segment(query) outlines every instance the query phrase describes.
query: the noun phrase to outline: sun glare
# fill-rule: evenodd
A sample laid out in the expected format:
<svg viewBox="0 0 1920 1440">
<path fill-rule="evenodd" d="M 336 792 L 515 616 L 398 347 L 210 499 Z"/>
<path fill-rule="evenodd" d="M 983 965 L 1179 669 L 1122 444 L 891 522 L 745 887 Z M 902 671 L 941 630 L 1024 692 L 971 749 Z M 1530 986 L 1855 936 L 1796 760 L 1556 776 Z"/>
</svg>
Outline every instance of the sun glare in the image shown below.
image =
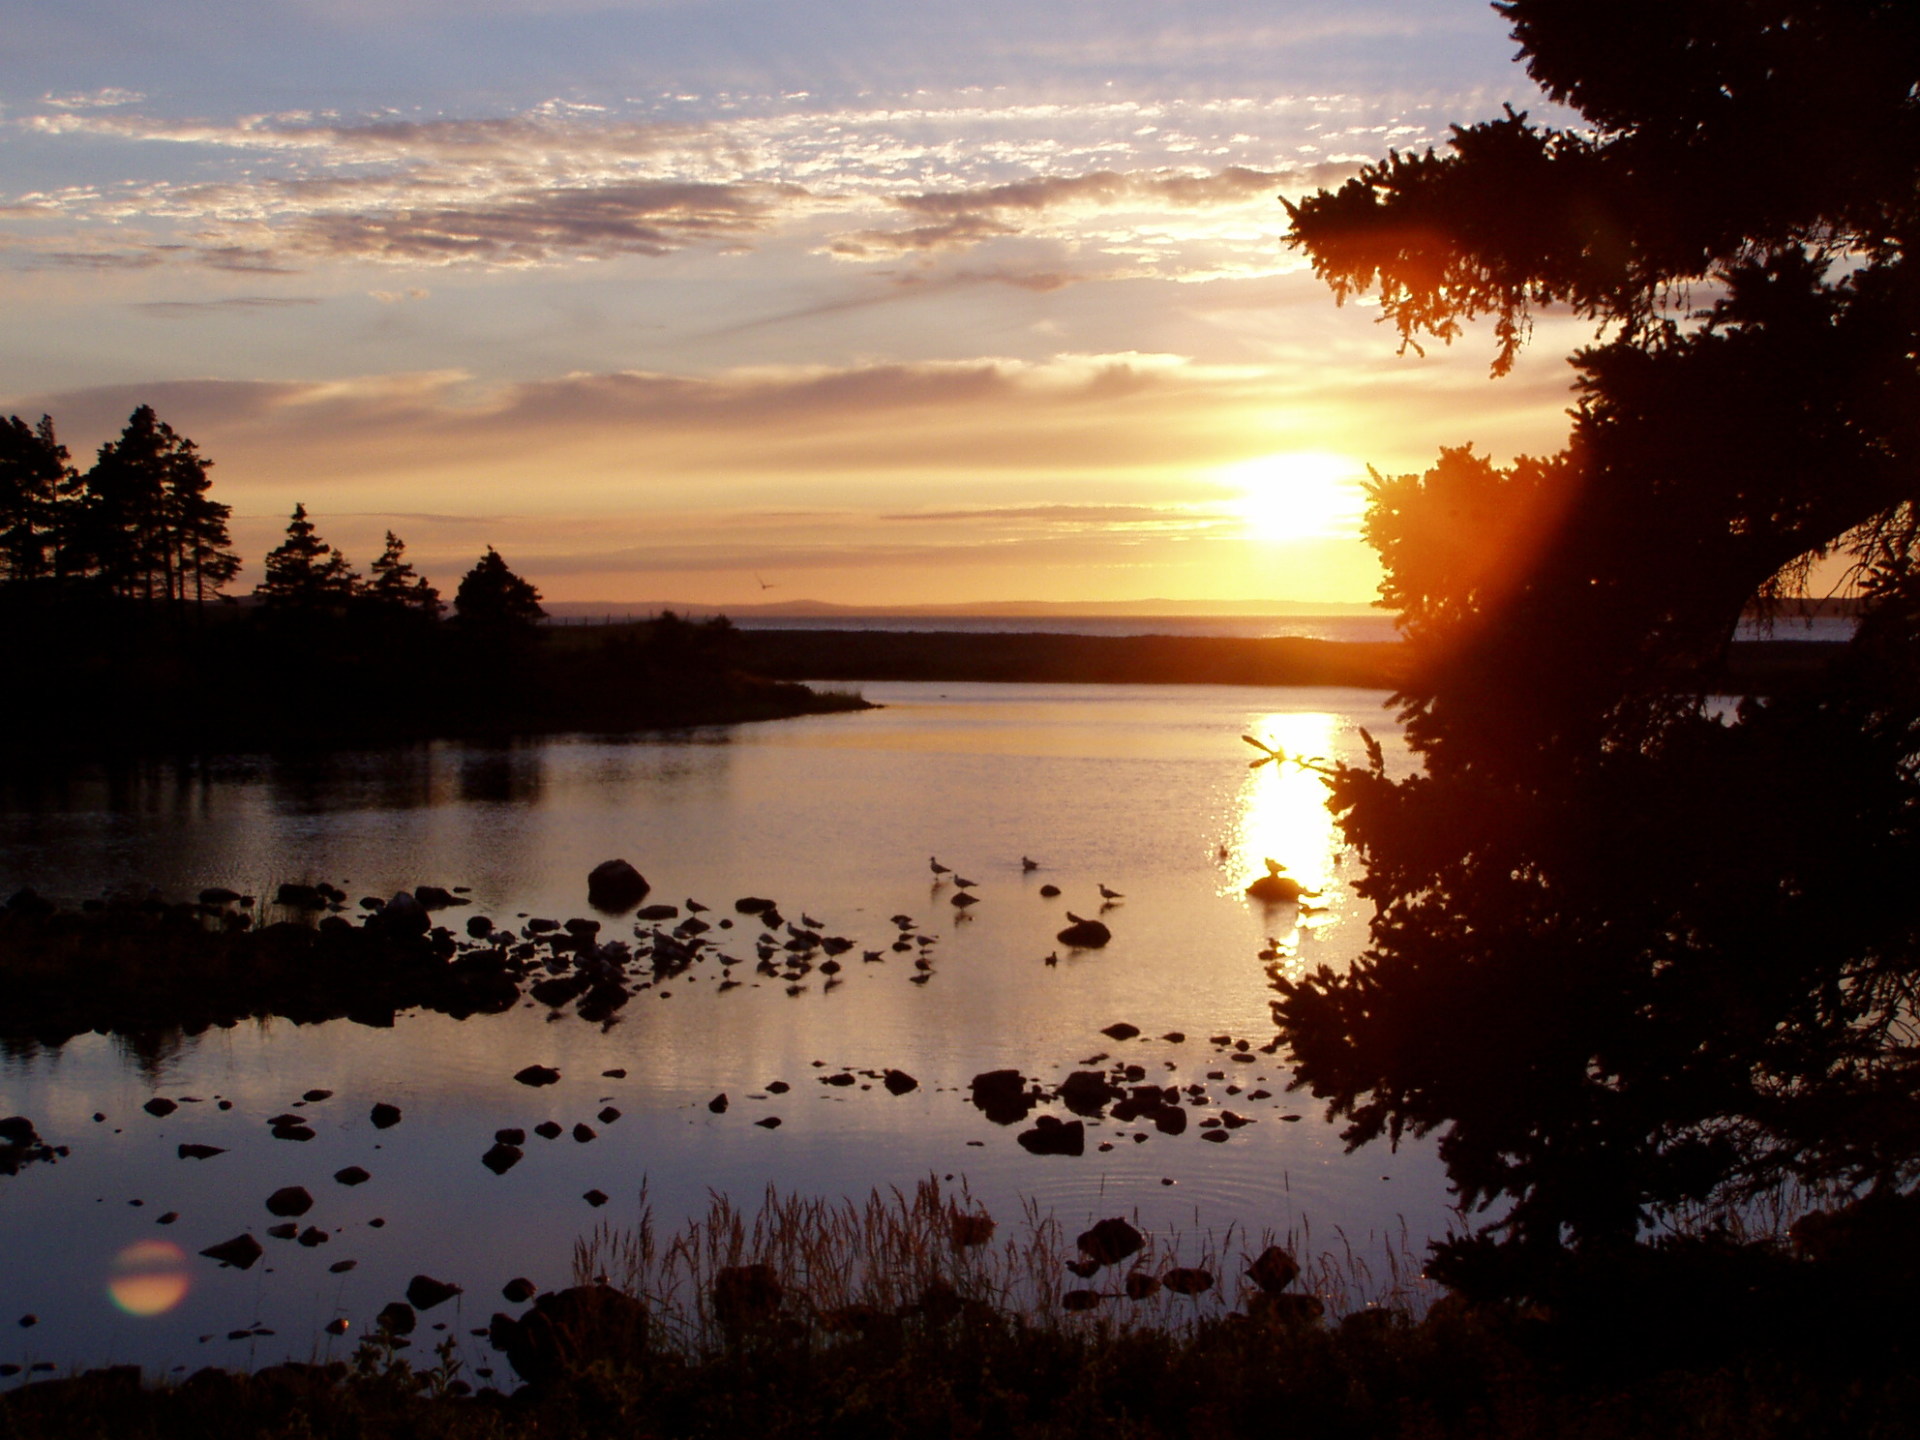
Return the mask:
<svg viewBox="0 0 1920 1440">
<path fill-rule="evenodd" d="M 1344 456 L 1328 452 L 1300 451 L 1272 454 L 1237 463 L 1221 472 L 1221 478 L 1240 489 L 1242 496 L 1231 504 L 1250 534 L 1262 540 L 1281 542 L 1356 536 L 1367 501 L 1362 483 L 1363 467 Z"/>
</svg>

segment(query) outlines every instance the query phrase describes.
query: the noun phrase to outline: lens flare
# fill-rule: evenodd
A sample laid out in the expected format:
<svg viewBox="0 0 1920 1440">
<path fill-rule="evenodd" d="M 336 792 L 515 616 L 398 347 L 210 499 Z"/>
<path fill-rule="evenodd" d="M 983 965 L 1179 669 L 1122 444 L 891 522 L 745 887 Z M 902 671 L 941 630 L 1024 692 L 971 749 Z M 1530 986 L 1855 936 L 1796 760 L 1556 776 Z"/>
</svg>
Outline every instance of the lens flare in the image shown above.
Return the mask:
<svg viewBox="0 0 1920 1440">
<path fill-rule="evenodd" d="M 128 1245 L 114 1259 L 108 1290 L 114 1304 L 127 1314 L 142 1317 L 158 1316 L 174 1308 L 187 1294 L 191 1285 L 186 1254 L 177 1245 L 161 1240 L 144 1240 Z"/>
</svg>

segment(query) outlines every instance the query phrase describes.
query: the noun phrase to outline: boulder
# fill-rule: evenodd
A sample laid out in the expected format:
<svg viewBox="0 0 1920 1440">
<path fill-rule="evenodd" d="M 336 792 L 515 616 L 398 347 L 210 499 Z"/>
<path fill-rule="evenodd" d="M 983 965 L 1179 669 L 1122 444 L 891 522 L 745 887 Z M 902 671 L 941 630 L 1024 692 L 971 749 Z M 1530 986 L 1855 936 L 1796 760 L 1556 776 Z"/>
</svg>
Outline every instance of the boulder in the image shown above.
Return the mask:
<svg viewBox="0 0 1920 1440">
<path fill-rule="evenodd" d="M 996 1124 L 1009 1125 L 1025 1119 L 1035 1103 L 1028 1090 L 1025 1079 L 1017 1069 L 1004 1069 L 979 1073 L 971 1079 L 971 1102 Z"/>
<path fill-rule="evenodd" d="M 610 859 L 595 867 L 588 875 L 588 898 L 591 905 L 603 911 L 617 913 L 634 908 L 644 900 L 651 887 L 634 866 L 624 859 Z"/>
<path fill-rule="evenodd" d="M 378 1102 L 371 1108 L 370 1119 L 375 1128 L 383 1130 L 398 1124 L 402 1117 L 402 1112 L 398 1107 L 386 1102 Z"/>
<path fill-rule="evenodd" d="M 513 1077 L 517 1082 L 530 1087 L 540 1087 L 557 1083 L 561 1077 L 557 1069 L 534 1064 L 522 1068 Z"/>
<path fill-rule="evenodd" d="M 1287 1251 L 1278 1245 L 1269 1245 L 1251 1264 L 1247 1273 L 1263 1293 L 1278 1294 L 1294 1283 L 1301 1271 L 1297 1260 Z"/>
<path fill-rule="evenodd" d="M 309 1192 L 301 1186 L 287 1186 L 275 1191 L 266 1201 L 266 1208 L 275 1216 L 284 1218 L 295 1217 L 305 1214 L 312 1206 L 313 1200 Z"/>
<path fill-rule="evenodd" d="M 1050 1115 L 1043 1115 L 1037 1118 L 1034 1128 L 1019 1134 L 1017 1138 L 1019 1144 L 1034 1155 L 1083 1156 L 1085 1145 L 1085 1127 L 1080 1121 L 1064 1122 Z"/>
<path fill-rule="evenodd" d="M 418 1311 L 427 1311 L 462 1293 L 462 1288 L 457 1285 L 443 1282 L 423 1274 L 416 1274 L 410 1281 L 405 1293 L 408 1303 Z"/>
<path fill-rule="evenodd" d="M 1091 1118 L 1100 1116 L 1108 1100 L 1118 1097 L 1122 1092 L 1108 1081 L 1103 1072 L 1086 1070 L 1071 1073 L 1057 1088 L 1056 1093 L 1073 1113 Z"/>
<path fill-rule="evenodd" d="M 493 1173 L 502 1176 L 523 1158 L 523 1152 L 520 1148 L 502 1143 L 495 1143 L 481 1158 L 481 1163 Z"/>
<path fill-rule="evenodd" d="M 1198 1267 L 1178 1267 L 1167 1270 L 1161 1277 L 1161 1283 L 1169 1291 L 1176 1294 L 1189 1296 L 1202 1293 L 1212 1287 L 1214 1279 L 1210 1272 Z"/>
<path fill-rule="evenodd" d="M 1073 948 L 1086 949 L 1102 948 L 1110 942 L 1112 934 L 1108 926 L 1097 920 L 1083 919 L 1069 914 L 1071 923 L 1057 934 L 1058 942 Z"/>
<path fill-rule="evenodd" d="M 446 889 L 435 885 L 420 885 L 412 893 L 420 905 L 429 911 L 466 905 L 472 902 L 463 897 L 457 896 Z"/>
<path fill-rule="evenodd" d="M 1079 1235 L 1076 1242 L 1078 1249 L 1099 1267 L 1110 1266 L 1140 1251 L 1144 1245 L 1144 1238 L 1139 1231 L 1124 1219 L 1115 1217 L 1097 1222 L 1091 1229 Z"/>
<path fill-rule="evenodd" d="M 258 1260 L 264 1250 L 251 1234 L 242 1234 L 228 1240 L 201 1250 L 201 1255 L 214 1259 L 223 1265 L 243 1270 L 250 1269 Z"/>
<path fill-rule="evenodd" d="M 503 1351 L 515 1372 L 532 1387 L 550 1387 L 590 1370 L 617 1370 L 638 1361 L 648 1347 L 649 1315 L 643 1303 L 604 1285 L 574 1287 L 540 1296 L 529 1311 L 518 1320 L 497 1313 L 488 1332 L 494 1347 Z"/>
<path fill-rule="evenodd" d="M 889 1068 L 883 1071 L 883 1083 L 886 1090 L 893 1095 L 903 1095 L 918 1088 L 919 1083 L 915 1077 L 898 1069 Z"/>
<path fill-rule="evenodd" d="M 410 892 L 402 890 L 395 894 L 380 913 L 378 918 L 380 926 L 391 934 L 406 936 L 421 936 L 427 933 L 432 924 L 428 909 Z"/>
</svg>

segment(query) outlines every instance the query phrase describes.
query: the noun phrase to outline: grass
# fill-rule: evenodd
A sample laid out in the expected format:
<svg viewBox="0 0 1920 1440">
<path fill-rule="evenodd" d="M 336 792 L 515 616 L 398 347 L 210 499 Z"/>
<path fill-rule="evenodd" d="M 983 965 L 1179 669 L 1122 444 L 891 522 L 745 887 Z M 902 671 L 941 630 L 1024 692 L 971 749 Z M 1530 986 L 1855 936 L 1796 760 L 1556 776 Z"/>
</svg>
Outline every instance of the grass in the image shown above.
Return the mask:
<svg viewBox="0 0 1920 1440">
<path fill-rule="evenodd" d="M 418 1370 L 386 1336 L 364 1341 L 352 1364 L 274 1366 L 253 1376 L 206 1370 L 177 1385 L 149 1386 L 129 1367 L 28 1386 L 0 1397 L 0 1437 L 419 1437 L 867 1437 L 1158 1440 L 1162 1437 L 1298 1437 L 1302 1440 L 1622 1440 L 1646 1436 L 1710 1440 L 1906 1436 L 1920 1392 L 1903 1328 L 1872 1344 L 1855 1324 L 1844 1348 L 1803 1343 L 1835 1315 L 1771 1310 L 1763 1341 L 1648 1348 L 1637 1334 L 1651 1301 L 1598 1329 L 1556 1316 L 1433 1295 L 1402 1255 L 1374 1273 L 1342 1247 L 1321 1254 L 1285 1285 L 1264 1290 L 1249 1277 L 1270 1240 L 1142 1235 L 1140 1248 L 1082 1276 L 1089 1249 L 1033 1207 L 1005 1226 L 988 1217 L 964 1189 L 928 1183 L 839 1202 L 769 1192 L 754 1210 L 715 1195 L 707 1212 L 673 1234 L 659 1234 L 645 1205 L 632 1228 L 599 1227 L 576 1245 L 574 1286 L 493 1327 L 510 1356 L 540 1377 L 512 1394 L 470 1389 L 451 1341 Z M 1216 1283 L 1190 1296 L 1139 1283 L 1204 1268 Z"/>
</svg>

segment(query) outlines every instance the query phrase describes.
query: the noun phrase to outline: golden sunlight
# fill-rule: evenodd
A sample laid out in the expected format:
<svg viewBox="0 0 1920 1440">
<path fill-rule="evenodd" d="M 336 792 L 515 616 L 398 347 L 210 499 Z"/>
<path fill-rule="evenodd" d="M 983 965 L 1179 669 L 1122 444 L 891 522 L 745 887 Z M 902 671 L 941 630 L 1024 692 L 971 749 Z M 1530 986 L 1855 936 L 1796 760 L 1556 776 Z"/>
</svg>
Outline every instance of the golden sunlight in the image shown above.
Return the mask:
<svg viewBox="0 0 1920 1440">
<path fill-rule="evenodd" d="M 1328 789 L 1319 773 L 1290 762 L 1251 766 L 1239 798 L 1239 817 L 1231 843 L 1235 864 L 1227 877 L 1235 894 L 1266 872 L 1269 858 L 1310 892 L 1329 888 L 1334 880 L 1339 838 L 1327 805 Z M 1249 732 L 1290 756 L 1312 759 L 1332 753 L 1339 721 L 1329 713 L 1276 713 L 1253 719 Z"/>
<path fill-rule="evenodd" d="M 1239 462 L 1218 472 L 1222 480 L 1239 488 L 1242 497 L 1230 504 L 1252 535 L 1267 541 L 1292 541 L 1357 535 L 1366 504 L 1362 466 L 1345 456 L 1323 451 L 1280 452 Z"/>
</svg>

